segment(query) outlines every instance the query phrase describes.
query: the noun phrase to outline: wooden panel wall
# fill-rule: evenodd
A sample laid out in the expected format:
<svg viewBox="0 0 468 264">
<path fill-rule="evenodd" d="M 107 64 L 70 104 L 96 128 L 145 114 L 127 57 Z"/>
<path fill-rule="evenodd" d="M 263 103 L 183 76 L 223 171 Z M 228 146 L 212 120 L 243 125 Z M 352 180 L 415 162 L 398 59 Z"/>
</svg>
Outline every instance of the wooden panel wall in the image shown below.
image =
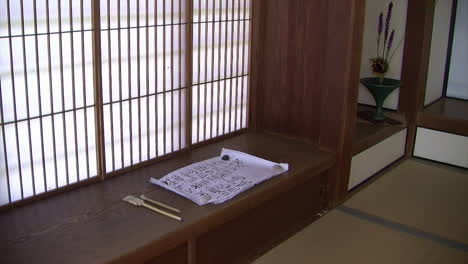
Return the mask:
<svg viewBox="0 0 468 264">
<path fill-rule="evenodd" d="M 306 138 L 326 149 L 338 153 L 338 164 L 330 172 L 330 189 L 331 201 L 340 200 L 345 196 L 348 182 L 353 132 L 355 127 L 356 117 L 357 98 L 365 5 L 365 0 L 299 0 L 293 1 L 277 0 L 257 1 L 253 33 L 258 31 L 262 34 L 253 41 L 252 66 L 252 88 L 256 98 L 251 117 L 252 127 Z"/>
<path fill-rule="evenodd" d="M 298 1 L 270 0 L 261 2 L 261 16 L 256 18 L 258 23 L 262 24 L 262 41 L 258 49 L 262 50 L 261 61 L 255 62 L 255 57 L 252 58 L 254 67 L 260 67 L 257 72 L 259 80 L 256 88 L 256 124 L 259 128 L 308 138 L 318 142 L 319 131 L 316 127 L 319 123 L 321 89 L 318 89 L 320 81 L 320 69 L 324 62 L 324 50 L 326 44 L 323 40 L 326 35 L 326 27 L 324 21 L 328 20 L 326 13 L 327 5 L 325 1 L 296 0 Z M 252 45 L 259 45 L 258 40 Z"/>
<path fill-rule="evenodd" d="M 329 207 L 335 207 L 346 199 L 352 156 L 352 148 L 356 122 L 358 89 L 360 74 L 361 57 L 365 10 L 365 0 L 328 0 L 327 40 L 326 63 L 323 68 L 321 87 L 327 92 L 321 97 L 322 108 L 321 113 L 319 146 L 337 153 L 337 163 L 329 172 Z"/>
</svg>

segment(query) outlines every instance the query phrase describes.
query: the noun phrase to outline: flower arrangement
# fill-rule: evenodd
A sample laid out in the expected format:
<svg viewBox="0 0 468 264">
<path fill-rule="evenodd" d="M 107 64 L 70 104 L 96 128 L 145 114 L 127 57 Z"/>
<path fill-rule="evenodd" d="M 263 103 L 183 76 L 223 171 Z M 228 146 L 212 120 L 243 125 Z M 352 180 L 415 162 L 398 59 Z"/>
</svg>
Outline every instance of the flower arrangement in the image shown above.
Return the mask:
<svg viewBox="0 0 468 264">
<path fill-rule="evenodd" d="M 372 64 L 372 71 L 379 76 L 381 84 L 384 78 L 385 73 L 389 70 L 389 66 L 394 54 L 396 49 L 395 49 L 391 55 L 390 54 L 393 45 L 395 34 L 394 28 L 390 33 L 391 16 L 392 17 L 393 2 L 390 2 L 388 6 L 385 23 L 385 29 L 383 23 L 383 12 L 380 13 L 379 18 L 378 24 L 377 53 L 377 57 L 371 58 L 370 60 Z"/>
</svg>

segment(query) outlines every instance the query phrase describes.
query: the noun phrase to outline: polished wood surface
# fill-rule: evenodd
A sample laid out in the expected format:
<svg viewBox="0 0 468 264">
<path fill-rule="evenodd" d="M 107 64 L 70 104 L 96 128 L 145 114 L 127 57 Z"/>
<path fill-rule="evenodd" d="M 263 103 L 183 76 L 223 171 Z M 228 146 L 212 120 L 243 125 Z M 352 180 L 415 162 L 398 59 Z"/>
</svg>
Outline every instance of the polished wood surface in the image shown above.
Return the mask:
<svg viewBox="0 0 468 264">
<path fill-rule="evenodd" d="M 468 101 L 448 98 L 444 98 L 431 105 L 426 108 L 418 114 L 418 120 L 417 125 L 423 127 L 457 134 L 461 135 L 468 136 Z"/>
<path fill-rule="evenodd" d="M 353 146 L 353 156 L 375 145 L 393 135 L 405 129 L 405 127 L 400 125 L 395 126 L 387 125 L 379 125 L 371 124 L 364 122 L 358 122 L 356 127 Z"/>
<path fill-rule="evenodd" d="M 434 115 L 438 115 L 450 120 L 461 120 L 468 121 L 468 100 L 455 99 L 449 98 L 444 98 L 432 104 L 423 110 L 423 113 L 428 114 Z"/>
<path fill-rule="evenodd" d="M 397 112 L 393 111 L 384 111 L 385 116 L 401 122 L 401 124 L 397 125 L 391 125 L 385 122 L 374 124 L 365 120 L 358 118 L 356 124 L 353 140 L 353 147 L 352 151 L 353 155 L 355 155 L 375 145 L 389 137 L 397 133 L 406 128 L 406 124 L 405 119 L 403 115 Z M 367 110 L 371 111 L 375 111 L 375 107 L 360 105 L 358 108 L 359 111 Z"/>
<path fill-rule="evenodd" d="M 28 263 L 32 260 L 44 260 L 48 263 L 101 263 L 105 262 L 126 263 L 140 263 L 149 261 L 162 254 L 184 245 L 190 239 L 228 222 L 268 201 L 321 174 L 334 164 L 335 158 L 333 154 L 319 150 L 316 146 L 300 141 L 262 133 L 247 133 L 224 141 L 208 145 L 155 165 L 144 168 L 89 186 L 84 187 L 1 213 L 0 218 L 0 255 L 3 263 Z M 280 176 L 263 183 L 227 202 L 219 205 L 198 206 L 190 201 L 149 183 L 149 177 L 159 178 L 168 173 L 183 166 L 218 155 L 222 147 L 230 148 L 250 153 L 267 159 L 290 163 L 290 171 Z M 182 223 L 154 213 L 148 210 L 122 202 L 121 198 L 129 194 L 142 194 L 180 209 L 184 219 Z"/>
</svg>

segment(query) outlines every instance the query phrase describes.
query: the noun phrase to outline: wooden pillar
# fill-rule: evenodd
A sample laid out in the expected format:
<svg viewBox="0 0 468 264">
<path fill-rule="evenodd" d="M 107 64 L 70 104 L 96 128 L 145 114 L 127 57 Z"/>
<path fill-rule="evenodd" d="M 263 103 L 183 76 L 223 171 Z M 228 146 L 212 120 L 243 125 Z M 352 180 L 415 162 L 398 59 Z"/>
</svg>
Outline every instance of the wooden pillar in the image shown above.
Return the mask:
<svg viewBox="0 0 468 264">
<path fill-rule="evenodd" d="M 433 24 L 435 8 L 435 0 L 408 0 L 407 23 L 403 58 L 402 77 L 403 86 L 400 90 L 399 105 L 399 111 L 405 114 L 408 125 L 408 131 L 406 151 L 406 156 L 411 156 L 414 145 L 418 112 L 422 110 L 424 106 L 424 101 L 429 64 Z"/>
<path fill-rule="evenodd" d="M 328 23 L 326 41 L 327 45 L 322 84 L 324 91 L 322 98 L 319 145 L 337 154 L 337 162 L 333 169 L 329 171 L 329 185 L 328 192 L 330 209 L 337 206 L 346 198 L 352 154 L 352 145 L 356 123 L 357 101 L 360 70 L 365 7 L 365 0 L 356 0 L 352 1 L 342 0 L 329 0 L 328 5 Z"/>
<path fill-rule="evenodd" d="M 259 128 L 259 111 L 261 102 L 259 102 L 259 96 L 257 96 L 263 88 L 262 82 L 263 76 L 263 55 L 264 57 L 263 48 L 264 30 L 265 24 L 263 14 L 266 12 L 263 10 L 269 6 L 263 4 L 263 0 L 254 0 L 251 5 L 252 11 L 251 10 L 252 17 L 251 24 L 251 37 L 250 60 L 249 62 L 251 71 L 250 70 L 249 99 L 249 128 L 255 130 Z"/>
</svg>

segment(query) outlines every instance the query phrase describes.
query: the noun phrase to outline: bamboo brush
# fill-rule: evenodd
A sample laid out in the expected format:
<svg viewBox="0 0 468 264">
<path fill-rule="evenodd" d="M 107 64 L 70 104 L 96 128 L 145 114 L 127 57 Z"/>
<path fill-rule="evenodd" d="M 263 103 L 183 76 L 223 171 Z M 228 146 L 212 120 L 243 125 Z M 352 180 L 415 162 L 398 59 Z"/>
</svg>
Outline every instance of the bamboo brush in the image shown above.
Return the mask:
<svg viewBox="0 0 468 264">
<path fill-rule="evenodd" d="M 146 207 L 146 208 L 158 213 L 174 219 L 180 221 L 182 221 L 182 218 L 180 217 L 167 212 L 154 207 L 145 203 L 144 200 L 143 200 L 132 195 L 128 195 L 122 199 L 123 201 L 127 202 L 136 206 L 141 206 Z"/>
<path fill-rule="evenodd" d="M 140 199 L 141 199 L 148 202 L 152 203 L 164 208 L 180 214 L 182 212 L 179 209 L 172 207 L 161 202 L 156 201 L 149 198 L 142 194 L 141 196 L 140 194 Z"/>
</svg>

